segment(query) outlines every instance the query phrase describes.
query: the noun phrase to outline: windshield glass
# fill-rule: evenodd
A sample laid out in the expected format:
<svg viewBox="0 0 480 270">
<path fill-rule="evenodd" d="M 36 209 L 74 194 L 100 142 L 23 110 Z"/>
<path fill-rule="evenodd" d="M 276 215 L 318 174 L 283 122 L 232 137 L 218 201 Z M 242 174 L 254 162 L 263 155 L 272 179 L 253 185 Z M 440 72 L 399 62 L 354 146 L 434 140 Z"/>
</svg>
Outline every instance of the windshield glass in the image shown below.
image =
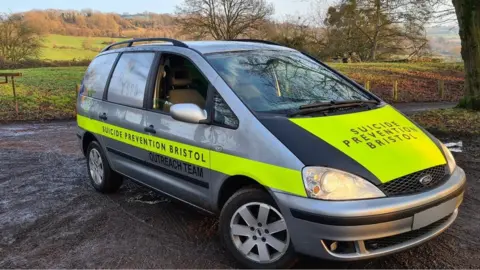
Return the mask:
<svg viewBox="0 0 480 270">
<path fill-rule="evenodd" d="M 211 54 L 206 57 L 225 81 L 249 108 L 257 112 L 276 113 L 288 113 L 299 110 L 300 106 L 322 102 L 339 101 L 363 101 L 372 99 L 348 82 L 326 68 L 300 53 L 295 51 L 277 51 L 257 50 L 250 51 Z"/>
</svg>

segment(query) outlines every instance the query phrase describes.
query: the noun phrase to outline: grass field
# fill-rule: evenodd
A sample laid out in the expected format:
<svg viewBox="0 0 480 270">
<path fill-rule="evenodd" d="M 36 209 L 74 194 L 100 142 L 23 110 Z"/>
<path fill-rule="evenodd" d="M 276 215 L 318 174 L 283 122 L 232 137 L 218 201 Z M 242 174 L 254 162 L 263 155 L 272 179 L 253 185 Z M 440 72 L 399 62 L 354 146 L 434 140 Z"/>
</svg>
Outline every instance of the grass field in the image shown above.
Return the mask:
<svg viewBox="0 0 480 270">
<path fill-rule="evenodd" d="M 369 82 L 371 91 L 389 102 L 442 101 L 458 101 L 463 94 L 464 78 L 463 67 L 463 63 L 351 63 L 347 64 L 341 63 L 330 63 L 330 66 L 338 70 L 363 85 Z M 396 99 L 394 99 L 393 92 L 394 83 L 397 82 L 398 88 L 398 94 Z M 440 85 L 443 85 L 443 95 L 440 94 Z"/>
<path fill-rule="evenodd" d="M 330 63 L 331 66 L 364 85 L 366 81 L 370 81 L 371 91 L 389 102 L 393 102 L 392 91 L 392 85 L 394 81 L 398 82 L 398 102 L 425 101 L 438 101 L 443 100 L 458 101 L 463 93 L 463 73 L 461 65 L 457 64 L 425 63 L 416 64 L 404 63 L 368 63 L 352 64 Z M 20 114 L 16 115 L 13 100 L 11 85 L 0 85 L 0 120 L 25 119 L 31 120 L 44 119 L 70 118 L 74 115 L 75 101 L 75 85 L 81 82 L 86 67 L 64 67 L 62 68 L 45 68 L 21 69 L 15 71 L 23 73 L 23 77 L 16 79 L 18 101 Z M 445 86 L 445 93 L 442 99 L 438 91 L 438 81 L 443 81 Z"/>
<path fill-rule="evenodd" d="M 62 60 L 83 59 L 91 59 L 96 56 L 101 49 L 108 45 L 101 43 L 114 41 L 116 42 L 121 41 L 126 39 L 113 38 L 105 37 L 81 37 L 73 36 L 53 35 L 49 35 L 45 37 L 44 43 L 44 47 L 41 52 L 41 59 L 50 60 Z M 86 49 L 82 46 L 86 39 L 91 46 L 91 49 Z"/>
<path fill-rule="evenodd" d="M 392 102 L 436 101 L 442 100 L 451 101 L 458 101 L 463 94 L 464 79 L 463 74 L 463 64 L 458 63 L 350 63 L 329 63 L 329 65 L 363 85 L 368 82 L 372 92 L 387 101 Z M 49 68 L 21 69 L 15 71 L 23 73 L 23 77 L 16 79 L 17 91 L 17 97 L 20 114 L 16 115 L 11 85 L 0 85 L 0 121 L 70 118 L 74 116 L 75 100 L 75 85 L 80 83 L 86 67 L 66 67 L 64 68 Z M 91 59 L 103 48 L 113 41 L 117 42 L 125 39 L 114 39 L 106 37 L 82 37 L 55 35 L 49 35 L 45 37 L 42 53 L 42 59 L 56 60 Z M 395 99 L 392 89 L 396 83 L 398 87 L 398 94 Z M 86 39 L 91 49 L 85 49 L 83 45 Z M 440 94 L 439 85 L 443 85 L 443 95 Z"/>
<path fill-rule="evenodd" d="M 386 62 L 382 63 L 329 63 L 330 66 L 343 72 L 363 71 L 368 70 L 380 72 L 406 73 L 414 71 L 428 72 L 432 72 L 437 73 L 440 71 L 455 72 L 463 72 L 463 63 L 436 63 L 432 62 L 418 63 L 391 63 Z"/>
<path fill-rule="evenodd" d="M 11 84 L 4 84 L 0 85 L 0 122 L 12 120 L 35 120 L 58 119 L 72 118 L 74 114 L 76 96 L 75 91 L 75 85 L 81 82 L 86 67 L 63 67 L 59 68 L 46 68 L 24 69 L 14 70 L 23 74 L 23 76 L 15 79 L 17 99 L 20 114 L 17 116 L 15 113 L 15 106 Z"/>
<path fill-rule="evenodd" d="M 424 127 L 437 134 L 441 133 L 463 135 L 471 135 L 480 136 L 480 112 L 473 111 L 462 109 L 440 109 L 442 110 L 437 110 L 421 112 L 411 115 L 411 118 Z"/>
</svg>

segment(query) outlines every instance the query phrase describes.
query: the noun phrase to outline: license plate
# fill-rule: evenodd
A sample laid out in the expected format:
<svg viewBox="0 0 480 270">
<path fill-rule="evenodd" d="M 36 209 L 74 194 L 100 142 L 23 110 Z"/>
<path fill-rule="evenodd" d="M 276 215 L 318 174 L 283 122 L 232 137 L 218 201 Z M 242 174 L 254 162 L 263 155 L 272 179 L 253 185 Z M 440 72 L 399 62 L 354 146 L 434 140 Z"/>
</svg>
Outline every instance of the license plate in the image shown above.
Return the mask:
<svg viewBox="0 0 480 270">
<path fill-rule="evenodd" d="M 453 213 L 457 205 L 457 197 L 439 205 L 418 213 L 414 215 L 412 230 L 415 230 L 429 225 Z"/>
</svg>

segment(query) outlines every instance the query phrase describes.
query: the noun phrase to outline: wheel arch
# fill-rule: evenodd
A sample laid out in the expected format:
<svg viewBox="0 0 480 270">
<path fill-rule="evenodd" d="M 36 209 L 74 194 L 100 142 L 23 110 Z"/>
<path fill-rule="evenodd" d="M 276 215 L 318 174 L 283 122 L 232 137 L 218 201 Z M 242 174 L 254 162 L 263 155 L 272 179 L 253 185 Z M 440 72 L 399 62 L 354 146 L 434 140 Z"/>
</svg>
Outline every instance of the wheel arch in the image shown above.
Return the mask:
<svg viewBox="0 0 480 270">
<path fill-rule="evenodd" d="M 250 177 L 243 175 L 233 175 L 235 176 L 230 176 L 224 180 L 218 191 L 216 206 L 218 211 L 221 211 L 223 207 L 228 200 L 234 193 L 243 188 L 248 187 L 254 187 L 262 190 L 269 194 L 271 194 L 267 188 L 258 181 Z"/>
<path fill-rule="evenodd" d="M 99 141 L 93 133 L 87 131 L 83 134 L 82 139 L 82 151 L 85 156 L 87 151 L 89 145 L 92 141 L 96 141 L 99 142 Z"/>
</svg>

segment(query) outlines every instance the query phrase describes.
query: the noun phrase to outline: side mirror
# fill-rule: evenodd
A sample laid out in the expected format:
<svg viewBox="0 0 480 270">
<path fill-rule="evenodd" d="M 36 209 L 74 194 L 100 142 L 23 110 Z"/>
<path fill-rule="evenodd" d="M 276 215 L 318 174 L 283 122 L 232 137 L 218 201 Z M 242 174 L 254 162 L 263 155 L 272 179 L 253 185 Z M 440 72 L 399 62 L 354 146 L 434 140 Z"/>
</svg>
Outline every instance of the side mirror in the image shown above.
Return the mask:
<svg viewBox="0 0 480 270">
<path fill-rule="evenodd" d="M 184 103 L 180 104 L 176 104 L 171 106 L 170 109 L 170 113 L 173 119 L 184 122 L 197 124 L 207 119 L 207 114 L 205 110 L 201 109 L 198 105 L 191 103 Z"/>
</svg>

